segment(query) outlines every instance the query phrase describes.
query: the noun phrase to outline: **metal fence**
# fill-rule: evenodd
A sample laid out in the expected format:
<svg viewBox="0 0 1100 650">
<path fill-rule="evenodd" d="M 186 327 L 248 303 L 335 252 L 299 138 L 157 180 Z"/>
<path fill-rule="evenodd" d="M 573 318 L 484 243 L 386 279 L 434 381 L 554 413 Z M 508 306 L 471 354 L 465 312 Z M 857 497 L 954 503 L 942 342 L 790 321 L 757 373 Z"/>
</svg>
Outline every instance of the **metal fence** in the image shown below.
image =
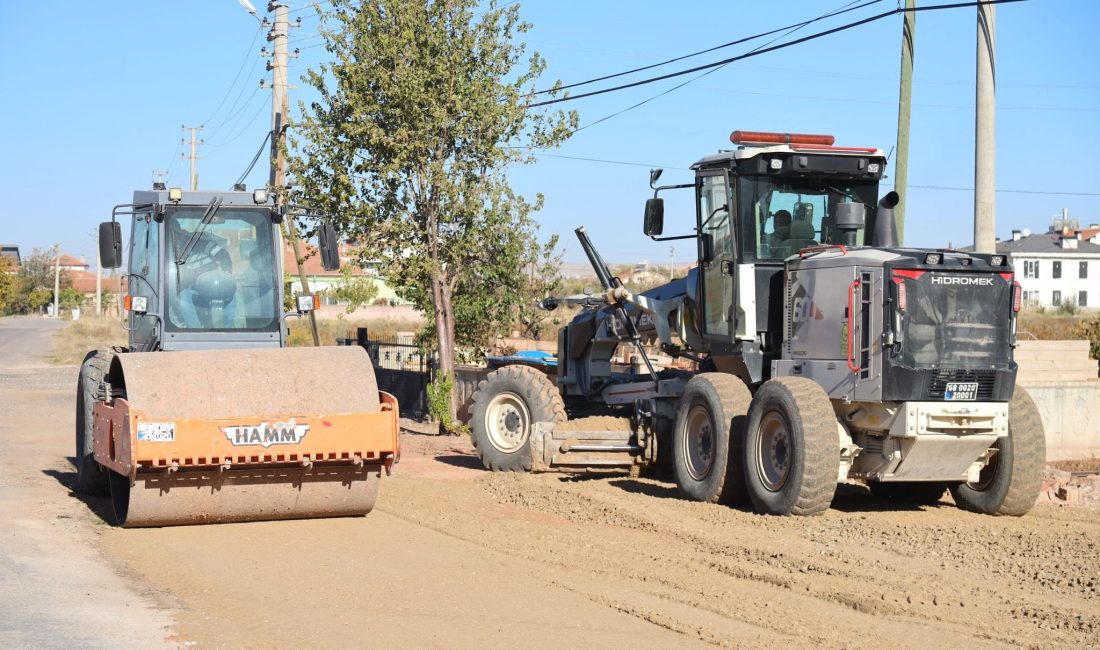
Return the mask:
<svg viewBox="0 0 1100 650">
<path fill-rule="evenodd" d="M 432 377 L 432 366 L 430 354 L 415 343 L 414 335 L 408 333 L 372 338 L 367 328 L 359 328 L 356 337 L 339 340 L 338 344 L 359 345 L 366 349 L 374 368 L 379 389 L 392 394 L 397 398 L 401 416 L 414 419 L 420 419 L 428 414 L 427 387 Z"/>
</svg>

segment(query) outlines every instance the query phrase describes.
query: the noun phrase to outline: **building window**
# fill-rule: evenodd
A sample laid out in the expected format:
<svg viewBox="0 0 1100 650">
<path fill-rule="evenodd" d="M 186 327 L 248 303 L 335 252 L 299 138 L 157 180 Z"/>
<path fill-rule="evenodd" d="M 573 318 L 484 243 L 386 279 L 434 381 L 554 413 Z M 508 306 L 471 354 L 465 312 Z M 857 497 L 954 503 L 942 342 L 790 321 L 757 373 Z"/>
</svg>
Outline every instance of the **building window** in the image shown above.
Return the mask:
<svg viewBox="0 0 1100 650">
<path fill-rule="evenodd" d="M 1080 261 L 1079 264 L 1079 278 L 1084 279 L 1088 277 L 1088 261 Z"/>
<path fill-rule="evenodd" d="M 1052 277 L 1056 279 L 1061 277 L 1061 261 L 1053 261 Z"/>
<path fill-rule="evenodd" d="M 1087 291 L 1080 291 L 1078 297 L 1078 306 L 1083 308 L 1088 306 L 1087 303 Z"/>
<path fill-rule="evenodd" d="M 1061 291 L 1055 290 L 1057 291 L 1053 291 L 1052 300 L 1052 306 L 1057 307 L 1061 304 L 1062 300 L 1062 296 Z"/>
<path fill-rule="evenodd" d="M 1026 260 L 1024 263 L 1024 278 L 1039 278 L 1039 264 L 1038 260 Z"/>
</svg>

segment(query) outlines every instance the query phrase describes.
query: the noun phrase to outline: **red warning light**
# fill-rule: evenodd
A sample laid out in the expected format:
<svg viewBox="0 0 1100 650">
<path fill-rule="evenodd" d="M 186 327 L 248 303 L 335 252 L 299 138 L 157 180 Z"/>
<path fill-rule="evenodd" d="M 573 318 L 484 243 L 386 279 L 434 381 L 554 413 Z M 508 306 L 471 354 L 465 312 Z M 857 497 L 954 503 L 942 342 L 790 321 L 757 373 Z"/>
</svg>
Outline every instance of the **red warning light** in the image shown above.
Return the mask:
<svg viewBox="0 0 1100 650">
<path fill-rule="evenodd" d="M 798 144 L 832 146 L 836 139 L 831 135 L 763 132 L 743 131 L 738 130 L 731 133 L 730 139 L 733 144 Z"/>
</svg>

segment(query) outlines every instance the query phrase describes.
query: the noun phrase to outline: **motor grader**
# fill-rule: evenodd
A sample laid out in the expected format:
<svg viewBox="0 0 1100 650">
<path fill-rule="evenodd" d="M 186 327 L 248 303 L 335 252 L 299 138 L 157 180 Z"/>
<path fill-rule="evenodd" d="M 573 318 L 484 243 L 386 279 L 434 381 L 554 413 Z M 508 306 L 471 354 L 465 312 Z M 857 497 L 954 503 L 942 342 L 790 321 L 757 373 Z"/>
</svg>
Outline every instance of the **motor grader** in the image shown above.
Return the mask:
<svg viewBox="0 0 1100 650">
<path fill-rule="evenodd" d="M 491 470 L 594 469 L 669 466 L 682 493 L 695 500 L 742 504 L 762 513 L 812 515 L 828 509 L 839 481 L 864 480 L 875 495 L 925 504 L 936 503 L 948 489 L 959 506 L 980 513 L 1022 515 L 1032 507 L 1040 489 L 1045 459 L 1045 435 L 1033 400 L 1015 381 L 1013 351 L 1021 291 L 1006 255 L 899 247 L 892 210 L 899 198 L 894 191 L 878 196 L 887 160 L 881 149 L 835 146 L 831 136 L 734 131 L 730 138 L 735 146 L 694 163 L 695 182 L 657 187 L 660 169 L 650 173 L 654 196 L 645 204 L 644 233 L 655 240 L 695 239 L 699 263 L 683 278 L 635 295 L 613 276 L 581 227 L 576 230 L 604 292 L 559 332 L 556 376 L 523 366 L 502 367 L 488 375 L 472 398 L 470 425 L 481 461 Z M 693 190 L 696 207 L 694 232 L 665 238 L 662 191 Z M 665 355 L 694 360 L 697 371 L 656 367 L 645 344 L 649 338 Z M 595 412 L 629 418 L 625 427 L 586 427 L 584 416 Z M 627 367 L 612 363 L 625 346 L 640 362 Z"/>
<path fill-rule="evenodd" d="M 156 188 L 134 192 L 133 203 L 114 207 L 111 221 L 100 224 L 100 263 L 106 268 L 119 268 L 122 249 L 120 217 L 130 217 L 125 305 L 128 346 L 90 351 L 81 367 L 77 388 L 75 446 L 78 490 L 93 495 L 110 495 L 118 525 L 128 527 L 359 515 L 368 514 L 375 504 L 381 471 L 390 471 L 398 456 L 397 400 L 378 389 L 367 352 L 357 347 L 287 348 L 287 319 L 316 308 L 316 296 L 297 296 L 295 310 L 284 312 L 281 222 L 289 209 L 276 206 L 265 190 L 217 192 Z M 336 233 L 322 222 L 318 250 L 327 270 L 339 265 Z"/>
</svg>

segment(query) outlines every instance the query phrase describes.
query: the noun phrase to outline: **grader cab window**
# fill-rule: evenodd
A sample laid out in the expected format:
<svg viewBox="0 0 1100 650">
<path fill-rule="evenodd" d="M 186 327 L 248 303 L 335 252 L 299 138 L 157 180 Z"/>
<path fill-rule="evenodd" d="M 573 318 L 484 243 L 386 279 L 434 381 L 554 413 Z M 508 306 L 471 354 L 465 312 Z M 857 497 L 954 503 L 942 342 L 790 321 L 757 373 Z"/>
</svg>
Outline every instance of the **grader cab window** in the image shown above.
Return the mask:
<svg viewBox="0 0 1100 650">
<path fill-rule="evenodd" d="M 767 177 L 743 177 L 742 182 L 742 229 L 746 233 L 741 250 L 744 258 L 757 261 L 780 261 L 799 252 L 803 248 L 824 244 L 832 244 L 840 241 L 840 233 L 835 227 L 833 214 L 838 203 L 847 202 L 863 203 L 869 211 L 877 200 L 875 183 L 871 182 L 857 182 L 827 179 Z M 857 240 L 862 241 L 862 230 Z"/>
</svg>

